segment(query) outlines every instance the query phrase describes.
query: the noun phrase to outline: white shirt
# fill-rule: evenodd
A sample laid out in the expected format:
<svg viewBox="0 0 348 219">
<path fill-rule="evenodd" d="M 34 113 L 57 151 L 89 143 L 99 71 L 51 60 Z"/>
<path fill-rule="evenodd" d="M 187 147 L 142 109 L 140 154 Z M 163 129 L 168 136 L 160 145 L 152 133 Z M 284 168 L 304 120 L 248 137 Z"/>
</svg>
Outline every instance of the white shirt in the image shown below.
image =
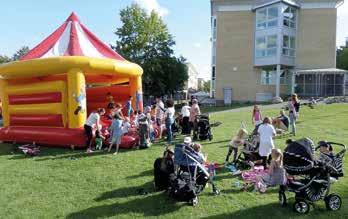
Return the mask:
<svg viewBox="0 0 348 219">
<path fill-rule="evenodd" d="M 169 118 L 173 119 L 174 117 L 175 111 L 174 107 L 169 107 L 165 112 L 165 118 Z"/>
<path fill-rule="evenodd" d="M 161 119 L 163 118 L 164 110 L 163 112 L 164 108 L 164 103 L 161 101 L 159 101 L 156 105 L 156 118 Z"/>
<path fill-rule="evenodd" d="M 100 119 L 100 115 L 97 113 L 94 112 L 90 114 L 86 122 L 86 126 L 87 125 L 91 127 L 97 123 L 97 121 L 101 120 Z"/>
<path fill-rule="evenodd" d="M 131 125 L 128 121 L 124 121 L 123 123 L 122 130 L 123 135 L 124 134 L 128 133 L 131 126 Z"/>
<path fill-rule="evenodd" d="M 258 129 L 258 133 L 260 134 L 260 141 L 259 152 L 260 156 L 267 156 L 270 154 L 271 154 L 272 149 L 274 148 L 273 137 L 276 133 L 276 132 L 273 126 L 269 124 L 261 124 Z"/>
<path fill-rule="evenodd" d="M 188 105 L 184 106 L 183 106 L 181 110 L 181 113 L 183 117 L 189 117 L 190 115 L 190 106 L 186 106 Z"/>
</svg>

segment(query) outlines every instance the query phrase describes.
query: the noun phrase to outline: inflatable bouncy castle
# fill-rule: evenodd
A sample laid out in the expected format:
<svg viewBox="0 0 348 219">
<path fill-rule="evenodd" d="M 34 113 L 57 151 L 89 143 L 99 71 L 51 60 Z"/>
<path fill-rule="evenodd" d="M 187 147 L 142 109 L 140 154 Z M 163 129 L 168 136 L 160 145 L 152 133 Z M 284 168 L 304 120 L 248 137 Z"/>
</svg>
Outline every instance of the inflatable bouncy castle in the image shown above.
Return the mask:
<svg viewBox="0 0 348 219">
<path fill-rule="evenodd" d="M 55 31 L 20 60 L 0 65 L 0 97 L 2 105 L 3 126 L 0 130 L 0 141 L 31 142 L 48 145 L 84 147 L 86 142 L 83 127 L 86 120 L 88 113 L 100 107 L 106 108 L 107 104 L 106 94 L 110 92 L 114 98 L 115 102 L 125 103 L 130 95 L 132 98 L 132 108 L 142 110 L 142 83 L 141 79 L 142 71 L 141 67 L 126 60 L 102 42 L 80 22 L 73 12 L 66 21 Z"/>
</svg>

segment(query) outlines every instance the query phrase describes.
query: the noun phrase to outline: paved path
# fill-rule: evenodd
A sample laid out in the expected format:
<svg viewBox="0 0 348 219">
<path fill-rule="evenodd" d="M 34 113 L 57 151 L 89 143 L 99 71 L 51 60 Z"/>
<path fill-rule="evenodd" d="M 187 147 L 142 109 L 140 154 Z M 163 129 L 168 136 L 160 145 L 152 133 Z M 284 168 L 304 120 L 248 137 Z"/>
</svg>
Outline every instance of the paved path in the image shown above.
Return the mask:
<svg viewBox="0 0 348 219">
<path fill-rule="evenodd" d="M 242 107 L 233 109 L 223 110 L 222 111 L 210 112 L 210 114 L 225 112 L 233 112 L 248 111 L 252 111 L 254 106 L 249 106 L 245 107 Z M 281 108 L 285 105 L 286 105 L 286 102 L 278 104 L 259 105 L 262 107 L 262 110 L 267 109 L 271 109 L 276 108 L 280 109 Z"/>
</svg>

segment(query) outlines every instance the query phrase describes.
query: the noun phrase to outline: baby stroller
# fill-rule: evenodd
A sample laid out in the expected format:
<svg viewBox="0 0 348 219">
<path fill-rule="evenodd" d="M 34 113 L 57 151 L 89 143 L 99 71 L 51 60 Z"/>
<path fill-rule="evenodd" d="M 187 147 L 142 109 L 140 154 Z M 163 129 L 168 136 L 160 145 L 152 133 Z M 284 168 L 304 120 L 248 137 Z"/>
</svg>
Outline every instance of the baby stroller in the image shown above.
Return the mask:
<svg viewBox="0 0 348 219">
<path fill-rule="evenodd" d="M 176 200 L 180 201 L 189 202 L 192 206 L 196 206 L 198 203 L 198 199 L 197 195 L 202 192 L 208 180 L 211 184 L 213 189 L 213 193 L 217 195 L 219 191 L 214 184 L 209 174 L 204 166 L 202 165 L 203 161 L 201 157 L 196 153 L 190 145 L 186 144 L 177 144 L 175 147 L 174 164 L 176 169 L 174 174 L 171 174 L 170 179 L 169 195 Z"/>
<path fill-rule="evenodd" d="M 212 124 L 210 124 L 210 122 L 209 115 L 199 115 L 195 118 L 197 118 L 197 130 L 198 136 L 197 136 L 196 135 L 195 129 L 193 139 L 197 139 L 197 137 L 200 139 L 198 140 L 205 140 L 209 139 L 210 142 L 213 138 L 213 135 L 211 129 L 212 127 L 216 127 L 222 124 L 220 123 L 222 122 L 216 122 Z"/>
<path fill-rule="evenodd" d="M 334 193 L 330 194 L 330 185 L 340 177 L 343 176 L 342 161 L 346 148 L 344 144 L 329 142 L 330 146 L 339 146 L 343 148 L 343 150 L 330 158 L 332 162 L 323 162 L 320 160 L 314 158 L 314 144 L 308 137 L 294 142 L 290 142 L 284 151 L 284 156 L 283 160 L 285 169 L 288 174 L 295 176 L 301 176 L 301 178 L 293 180 L 289 180 L 287 186 L 281 186 L 279 193 L 279 201 L 282 206 L 285 206 L 287 202 L 285 193 L 286 189 L 295 193 L 295 202 L 293 207 L 296 212 L 305 214 L 309 212 L 311 204 L 322 199 L 325 201 L 326 207 L 329 210 L 335 211 L 340 209 L 342 202 L 340 196 Z"/>
<path fill-rule="evenodd" d="M 237 168 L 243 169 L 247 169 L 251 167 L 251 162 L 253 162 L 258 161 L 262 159 L 258 152 L 259 146 L 259 136 L 257 132 L 259 125 L 254 128 L 254 129 L 245 142 L 242 149 L 239 154 L 237 158 L 236 164 Z M 242 122 L 242 128 L 245 128 L 245 126 Z"/>
</svg>

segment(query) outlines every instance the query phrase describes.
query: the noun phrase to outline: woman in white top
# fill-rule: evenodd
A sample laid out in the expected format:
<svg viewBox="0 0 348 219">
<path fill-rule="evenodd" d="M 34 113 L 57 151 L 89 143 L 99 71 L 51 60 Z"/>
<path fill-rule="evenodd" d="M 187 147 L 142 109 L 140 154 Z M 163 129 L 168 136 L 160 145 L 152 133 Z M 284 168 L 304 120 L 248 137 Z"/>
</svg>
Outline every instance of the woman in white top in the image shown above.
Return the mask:
<svg viewBox="0 0 348 219">
<path fill-rule="evenodd" d="M 187 103 L 184 103 L 182 109 L 181 108 L 182 120 L 182 134 L 185 135 L 190 134 L 190 126 L 189 122 L 190 114 L 190 105 L 189 107 Z"/>
<path fill-rule="evenodd" d="M 259 126 L 258 131 L 260 137 L 259 154 L 262 158 L 264 168 L 268 167 L 267 166 L 267 159 L 270 154 L 271 154 L 272 150 L 274 147 L 273 137 L 276 135 L 276 132 L 274 128 L 271 124 L 271 120 L 269 117 L 265 117 L 267 118 L 264 118 L 263 123 Z"/>
<path fill-rule="evenodd" d="M 166 101 L 167 108 L 164 114 L 165 120 L 166 129 L 167 135 L 167 143 L 170 144 L 171 144 L 172 138 L 172 125 L 174 122 L 174 116 L 175 112 L 174 105 L 174 101 L 170 99 Z"/>
<path fill-rule="evenodd" d="M 84 129 L 87 136 L 87 141 L 86 143 L 88 152 L 91 151 L 91 141 L 93 137 L 93 128 L 94 124 L 96 128 L 100 133 L 100 116 L 104 115 L 105 113 L 105 109 L 103 108 L 99 108 L 96 112 L 92 112 L 87 119 L 85 124 L 84 125 Z"/>
</svg>

